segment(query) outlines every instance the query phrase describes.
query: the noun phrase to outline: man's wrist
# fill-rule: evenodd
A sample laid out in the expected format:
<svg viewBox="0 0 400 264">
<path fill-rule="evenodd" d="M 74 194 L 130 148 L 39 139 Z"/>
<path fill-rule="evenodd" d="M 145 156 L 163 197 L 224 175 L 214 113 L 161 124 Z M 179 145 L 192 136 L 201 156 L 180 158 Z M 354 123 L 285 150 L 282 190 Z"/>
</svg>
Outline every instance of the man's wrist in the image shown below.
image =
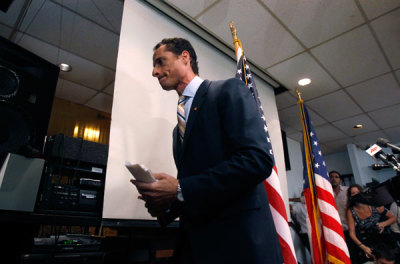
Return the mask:
<svg viewBox="0 0 400 264">
<path fill-rule="evenodd" d="M 182 190 L 179 182 L 178 180 L 177 191 L 177 197 L 178 201 L 183 202 L 184 200 Z"/>
</svg>

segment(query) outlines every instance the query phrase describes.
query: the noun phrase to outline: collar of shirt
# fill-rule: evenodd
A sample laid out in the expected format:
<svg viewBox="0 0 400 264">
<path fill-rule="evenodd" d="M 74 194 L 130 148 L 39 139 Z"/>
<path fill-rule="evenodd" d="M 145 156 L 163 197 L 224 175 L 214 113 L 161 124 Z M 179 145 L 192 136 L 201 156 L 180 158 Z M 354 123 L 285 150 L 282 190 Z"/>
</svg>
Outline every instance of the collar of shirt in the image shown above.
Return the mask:
<svg viewBox="0 0 400 264">
<path fill-rule="evenodd" d="M 185 88 L 182 94 L 182 95 L 187 97 L 188 98 L 185 103 L 184 107 L 185 111 L 185 115 L 186 123 L 188 120 L 190 111 L 193 100 L 194 97 L 198 89 L 204 80 L 199 77 L 200 76 L 195 76 Z"/>
</svg>

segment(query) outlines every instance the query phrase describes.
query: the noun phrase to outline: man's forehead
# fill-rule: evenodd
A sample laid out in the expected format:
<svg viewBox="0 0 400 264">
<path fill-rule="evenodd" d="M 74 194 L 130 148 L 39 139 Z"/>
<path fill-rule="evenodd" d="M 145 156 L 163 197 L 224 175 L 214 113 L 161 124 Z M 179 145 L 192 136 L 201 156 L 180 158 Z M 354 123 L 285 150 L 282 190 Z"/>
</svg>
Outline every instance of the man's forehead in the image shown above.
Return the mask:
<svg viewBox="0 0 400 264">
<path fill-rule="evenodd" d="M 165 45 L 162 45 L 154 51 L 153 56 L 153 61 L 157 59 L 158 58 L 165 56 L 168 52 L 173 53 L 167 50 L 166 49 Z"/>
</svg>

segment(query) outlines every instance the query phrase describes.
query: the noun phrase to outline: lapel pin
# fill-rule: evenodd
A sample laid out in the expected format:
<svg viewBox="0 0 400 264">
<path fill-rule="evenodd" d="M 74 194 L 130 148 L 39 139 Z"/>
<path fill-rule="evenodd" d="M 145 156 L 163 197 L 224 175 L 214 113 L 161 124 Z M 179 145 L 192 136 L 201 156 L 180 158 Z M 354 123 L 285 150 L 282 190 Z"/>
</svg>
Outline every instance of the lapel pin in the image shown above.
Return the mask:
<svg viewBox="0 0 400 264">
<path fill-rule="evenodd" d="M 194 111 L 197 111 L 199 109 L 196 107 L 194 107 Z"/>
</svg>

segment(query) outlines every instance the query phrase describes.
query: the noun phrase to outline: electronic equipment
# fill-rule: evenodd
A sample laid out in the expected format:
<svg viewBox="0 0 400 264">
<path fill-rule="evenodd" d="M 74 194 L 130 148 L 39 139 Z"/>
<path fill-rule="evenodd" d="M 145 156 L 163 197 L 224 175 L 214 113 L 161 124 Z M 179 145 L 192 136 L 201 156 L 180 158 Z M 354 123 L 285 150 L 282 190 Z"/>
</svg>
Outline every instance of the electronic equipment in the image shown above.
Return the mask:
<svg viewBox="0 0 400 264">
<path fill-rule="evenodd" d="M 64 135 L 65 134 L 57 134 L 47 138 L 44 149 L 44 155 L 49 158 L 67 159 L 77 161 L 89 163 L 95 165 L 106 166 L 108 157 L 108 145 L 103 144 L 89 141 Z"/>
<path fill-rule="evenodd" d="M 42 192 L 38 207 L 40 212 L 49 213 L 83 215 L 91 215 L 96 216 L 101 215 L 104 192 L 104 187 L 106 167 L 108 152 L 108 145 L 101 144 L 84 140 L 81 138 L 74 138 L 66 136 L 62 134 L 58 134 L 47 138 L 44 150 L 44 154 L 47 159 L 43 175 Z"/>
<path fill-rule="evenodd" d="M 1 129 L 0 134 L 0 154 L 9 152 L 31 157 L 37 157 L 41 152 L 47 130 L 59 72 L 59 68 L 27 50 L 0 36 L 0 125 Z"/>
<path fill-rule="evenodd" d="M 387 154 L 384 152 L 383 151 L 381 147 L 376 144 L 375 144 L 365 150 L 369 155 L 382 161 L 387 165 L 388 165 L 397 171 L 400 171 L 400 165 L 396 158 L 395 158 L 393 154 Z"/>
</svg>

